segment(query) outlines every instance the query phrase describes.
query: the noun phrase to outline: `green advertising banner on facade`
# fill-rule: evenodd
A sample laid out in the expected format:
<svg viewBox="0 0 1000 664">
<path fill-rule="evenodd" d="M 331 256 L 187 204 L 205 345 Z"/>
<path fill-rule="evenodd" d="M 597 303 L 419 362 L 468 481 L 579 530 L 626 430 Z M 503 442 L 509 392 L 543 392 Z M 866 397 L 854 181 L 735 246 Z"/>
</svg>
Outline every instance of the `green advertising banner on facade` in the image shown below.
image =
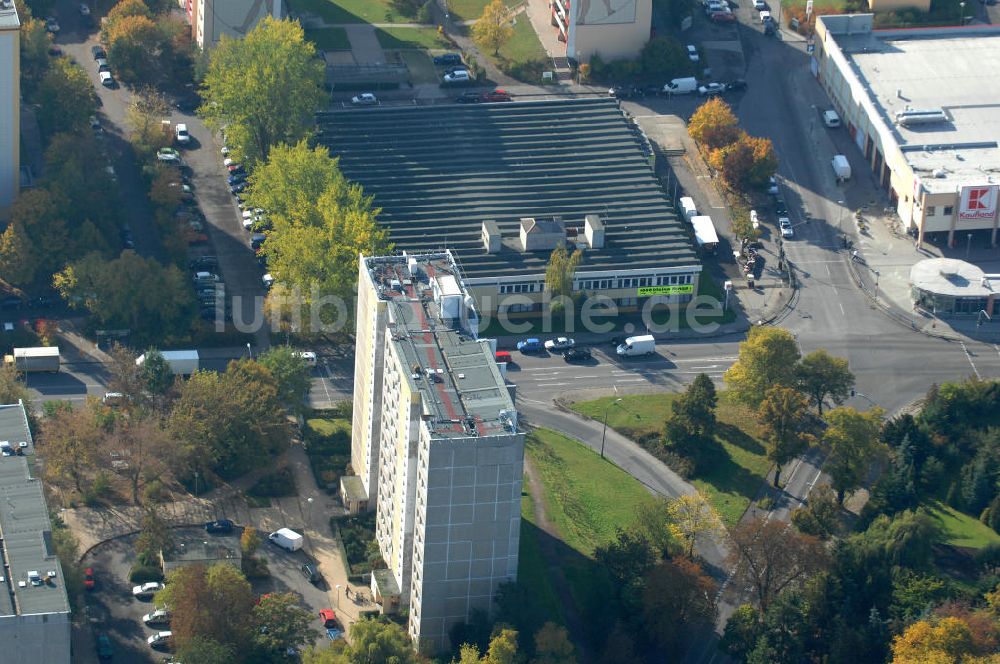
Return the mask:
<svg viewBox="0 0 1000 664">
<path fill-rule="evenodd" d="M 677 285 L 661 286 L 641 287 L 637 289 L 637 295 L 640 297 L 660 295 L 690 294 L 694 292 L 694 287 L 692 283 L 685 285 Z"/>
</svg>

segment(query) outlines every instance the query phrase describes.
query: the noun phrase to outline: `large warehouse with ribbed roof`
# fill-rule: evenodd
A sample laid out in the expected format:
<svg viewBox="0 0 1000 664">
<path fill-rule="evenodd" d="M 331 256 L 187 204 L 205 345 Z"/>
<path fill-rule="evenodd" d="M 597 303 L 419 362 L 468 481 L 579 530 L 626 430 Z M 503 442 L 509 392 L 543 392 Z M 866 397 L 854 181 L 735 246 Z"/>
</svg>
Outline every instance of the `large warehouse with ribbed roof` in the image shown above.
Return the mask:
<svg viewBox="0 0 1000 664">
<path fill-rule="evenodd" d="M 414 253 L 449 248 L 461 264 L 467 284 L 484 312 L 529 312 L 543 309 L 544 273 L 551 252 L 560 242 L 583 249 L 584 256 L 574 283 L 575 290 L 612 299 L 622 309 L 634 308 L 649 296 L 665 302 L 685 302 L 696 292 L 701 267 L 687 226 L 682 223 L 653 173 L 651 147 L 638 128 L 625 117 L 614 100 L 594 98 L 465 105 L 375 108 L 319 114 L 317 139 L 339 158 L 343 172 L 373 196 L 396 249 Z"/>
</svg>

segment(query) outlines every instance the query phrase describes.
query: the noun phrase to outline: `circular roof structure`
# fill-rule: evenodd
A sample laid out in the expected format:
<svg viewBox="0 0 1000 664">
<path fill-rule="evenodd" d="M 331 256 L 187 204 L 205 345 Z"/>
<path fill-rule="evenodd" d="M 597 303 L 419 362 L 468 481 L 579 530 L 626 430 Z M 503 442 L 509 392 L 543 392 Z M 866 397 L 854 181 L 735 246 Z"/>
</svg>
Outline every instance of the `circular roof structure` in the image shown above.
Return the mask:
<svg viewBox="0 0 1000 664">
<path fill-rule="evenodd" d="M 929 293 L 957 297 L 985 297 L 994 293 L 984 278 L 984 272 L 976 266 L 962 260 L 945 258 L 924 259 L 912 266 L 910 273 L 910 281 L 913 287 Z"/>
</svg>

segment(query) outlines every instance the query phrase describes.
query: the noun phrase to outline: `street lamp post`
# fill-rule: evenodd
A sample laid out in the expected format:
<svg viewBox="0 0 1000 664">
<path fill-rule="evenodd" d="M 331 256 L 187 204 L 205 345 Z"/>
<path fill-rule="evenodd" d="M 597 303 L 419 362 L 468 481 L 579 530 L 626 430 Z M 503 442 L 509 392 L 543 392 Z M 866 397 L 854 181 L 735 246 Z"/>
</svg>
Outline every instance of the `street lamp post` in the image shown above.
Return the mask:
<svg viewBox="0 0 1000 664">
<path fill-rule="evenodd" d="M 250 359 L 254 358 L 253 357 L 250 342 L 247 342 L 246 345 Z"/>
<path fill-rule="evenodd" d="M 880 271 L 876 269 L 874 272 L 876 278 L 875 285 L 874 297 L 877 302 L 879 288 L 879 283 Z"/>
<path fill-rule="evenodd" d="M 964 15 L 964 8 L 966 3 L 963 1 L 959 3 L 960 7 L 961 14 L 960 17 L 960 27 L 964 27 L 965 16 Z"/>
<path fill-rule="evenodd" d="M 314 497 L 310 497 L 306 499 L 307 504 L 306 527 L 308 527 L 311 523 L 311 512 L 314 501 Z"/>
<path fill-rule="evenodd" d="M 336 594 L 335 592 L 335 597 L 336 605 L 338 610 L 340 609 L 339 602 L 340 592 L 342 587 L 339 583 L 335 586 Z"/>
<path fill-rule="evenodd" d="M 609 403 L 605 410 L 603 424 L 602 437 L 600 453 L 601 458 L 604 458 L 608 414 L 611 407 L 621 402 L 622 398 L 616 398 L 613 402 Z"/>
<path fill-rule="evenodd" d="M 972 233 L 968 233 L 967 236 L 967 243 L 966 260 L 968 260 L 970 255 L 971 247 L 971 242 L 973 235 Z"/>
</svg>

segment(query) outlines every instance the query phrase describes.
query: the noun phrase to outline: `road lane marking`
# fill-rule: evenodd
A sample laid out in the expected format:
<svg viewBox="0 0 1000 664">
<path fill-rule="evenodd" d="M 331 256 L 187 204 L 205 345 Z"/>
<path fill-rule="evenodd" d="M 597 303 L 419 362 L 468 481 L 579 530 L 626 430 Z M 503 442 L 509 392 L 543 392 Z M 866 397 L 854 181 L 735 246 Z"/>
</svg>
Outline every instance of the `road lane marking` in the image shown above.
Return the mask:
<svg viewBox="0 0 1000 664">
<path fill-rule="evenodd" d="M 961 347 L 974 371 L 977 378 L 981 380 L 981 375 L 974 363 L 971 354 L 968 349 L 964 341 L 960 341 Z"/>
<path fill-rule="evenodd" d="M 841 311 L 843 316 L 846 317 L 846 313 L 842 304 L 843 303 L 838 302 L 838 305 Z"/>
</svg>

